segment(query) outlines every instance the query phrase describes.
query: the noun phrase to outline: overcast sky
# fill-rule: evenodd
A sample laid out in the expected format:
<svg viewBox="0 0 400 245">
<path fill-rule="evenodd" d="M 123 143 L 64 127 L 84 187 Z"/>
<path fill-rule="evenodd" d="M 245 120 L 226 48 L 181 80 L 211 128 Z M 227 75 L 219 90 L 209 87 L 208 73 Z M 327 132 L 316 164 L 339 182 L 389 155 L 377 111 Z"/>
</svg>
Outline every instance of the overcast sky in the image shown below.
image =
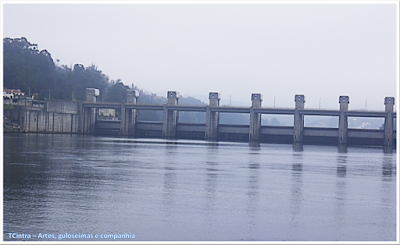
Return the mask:
<svg viewBox="0 0 400 245">
<path fill-rule="evenodd" d="M 384 110 L 384 96 L 396 97 L 396 55 L 398 51 L 396 47 L 396 25 L 397 5 L 393 4 L 271 4 L 265 1 L 265 4 L 73 4 L 3 4 L 3 37 L 19 38 L 24 36 L 32 43 L 38 44 L 40 50 L 47 49 L 55 61 L 59 59 L 59 65 L 73 65 L 77 63 L 87 66 L 94 64 L 112 79 L 120 79 L 126 85 L 134 84 L 140 88 L 165 97 L 168 90 L 177 90 L 181 95 L 207 99 L 209 92 L 220 92 L 224 103 L 229 103 L 230 96 L 233 101 L 250 102 L 251 93 L 263 93 L 263 107 L 273 107 L 275 98 L 276 107 L 294 107 L 294 94 L 304 94 L 306 98 L 306 108 L 318 108 L 321 97 L 321 108 L 337 109 L 339 95 L 350 95 L 349 109 L 365 109 Z"/>
</svg>

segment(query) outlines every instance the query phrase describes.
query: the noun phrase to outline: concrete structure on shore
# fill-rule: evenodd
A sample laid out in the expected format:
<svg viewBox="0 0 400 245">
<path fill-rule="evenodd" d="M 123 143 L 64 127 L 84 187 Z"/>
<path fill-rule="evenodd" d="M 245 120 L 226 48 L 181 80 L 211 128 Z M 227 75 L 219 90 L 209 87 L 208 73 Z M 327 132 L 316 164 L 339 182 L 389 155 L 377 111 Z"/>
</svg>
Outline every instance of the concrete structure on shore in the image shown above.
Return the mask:
<svg viewBox="0 0 400 245">
<path fill-rule="evenodd" d="M 17 106 L 15 112 L 22 128 L 25 132 L 58 133 L 96 134 L 104 132 L 116 135 L 130 137 L 155 137 L 169 139 L 183 138 L 188 139 L 199 139 L 213 141 L 238 141 L 313 144 L 366 145 L 376 145 L 390 147 L 396 146 L 396 130 L 393 126 L 393 119 L 397 117 L 394 111 L 395 97 L 386 97 L 384 101 L 385 111 L 378 112 L 362 111 L 348 111 L 350 101 L 348 96 L 339 96 L 339 110 L 315 110 L 305 109 L 305 95 L 294 95 L 294 109 L 262 108 L 262 95 L 256 92 L 251 95 L 252 107 L 236 107 L 220 106 L 221 93 L 215 92 L 209 92 L 209 105 L 203 106 L 196 106 L 178 105 L 179 93 L 175 91 L 167 91 L 167 103 L 163 105 L 145 104 L 137 104 L 138 91 L 129 89 L 127 93 L 127 103 L 106 103 L 98 102 L 99 90 L 88 88 L 86 92 L 86 102 L 46 101 L 36 102 L 28 106 Z M 371 117 L 384 118 L 384 130 L 348 129 L 348 117 Z M 304 116 L 338 116 L 338 128 L 326 128 L 304 127 Z M 279 126 L 267 126 L 261 125 L 261 118 L 263 114 L 270 114 L 293 115 L 294 121 L 293 127 Z M 250 121 L 249 125 L 219 124 L 220 113 L 249 113 Z M 179 111 L 188 111 L 206 113 L 206 124 L 179 123 Z M 163 120 L 159 122 L 143 122 L 137 120 L 137 110 L 158 110 L 163 112 Z M 120 120 L 105 120 L 99 116 L 99 109 L 112 109 L 120 111 Z"/>
</svg>

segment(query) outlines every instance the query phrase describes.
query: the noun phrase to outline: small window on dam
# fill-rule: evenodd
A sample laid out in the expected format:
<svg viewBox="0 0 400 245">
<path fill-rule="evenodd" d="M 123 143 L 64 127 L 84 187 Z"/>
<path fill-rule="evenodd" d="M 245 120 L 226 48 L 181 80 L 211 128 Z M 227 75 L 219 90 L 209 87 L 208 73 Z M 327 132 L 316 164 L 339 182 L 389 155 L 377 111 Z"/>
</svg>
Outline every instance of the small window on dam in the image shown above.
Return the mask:
<svg viewBox="0 0 400 245">
<path fill-rule="evenodd" d="M 294 122 L 294 116 L 292 115 L 271 114 L 270 114 L 262 114 L 261 121 L 261 125 L 264 126 L 283 126 L 283 127 L 287 126 L 289 127 L 293 126 Z"/>
<path fill-rule="evenodd" d="M 307 127 L 330 128 L 338 128 L 339 117 L 337 116 L 311 116 L 307 115 L 305 116 L 304 117 L 304 126 Z"/>
<path fill-rule="evenodd" d="M 384 118 L 377 118 L 359 117 L 348 117 L 348 128 L 357 129 L 384 129 Z"/>
<path fill-rule="evenodd" d="M 158 122 L 162 122 L 163 120 L 163 111 L 155 110 L 137 110 L 137 121 L 141 121 Z"/>
<path fill-rule="evenodd" d="M 222 124 L 245 125 L 249 125 L 250 119 L 250 115 L 247 113 L 220 113 L 219 116 L 219 123 Z"/>
<path fill-rule="evenodd" d="M 180 111 L 179 113 L 178 122 L 181 123 L 201 124 L 205 124 L 206 122 L 206 113 L 204 112 L 198 112 L 184 111 Z"/>
</svg>

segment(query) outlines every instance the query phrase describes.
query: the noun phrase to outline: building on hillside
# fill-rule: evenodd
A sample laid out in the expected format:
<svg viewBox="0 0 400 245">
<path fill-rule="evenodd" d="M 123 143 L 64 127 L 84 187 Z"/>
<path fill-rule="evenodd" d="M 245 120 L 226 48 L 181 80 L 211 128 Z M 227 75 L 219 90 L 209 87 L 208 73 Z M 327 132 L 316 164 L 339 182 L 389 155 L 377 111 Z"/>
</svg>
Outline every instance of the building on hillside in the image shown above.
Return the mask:
<svg viewBox="0 0 400 245">
<path fill-rule="evenodd" d="M 3 99 L 13 99 L 21 97 L 24 97 L 25 95 L 26 94 L 19 89 L 9 89 L 3 88 Z"/>
<path fill-rule="evenodd" d="M 32 106 L 32 104 L 33 96 L 26 96 L 26 94 L 19 89 L 11 89 L 3 88 L 3 104 L 19 105 L 26 106 Z"/>
</svg>

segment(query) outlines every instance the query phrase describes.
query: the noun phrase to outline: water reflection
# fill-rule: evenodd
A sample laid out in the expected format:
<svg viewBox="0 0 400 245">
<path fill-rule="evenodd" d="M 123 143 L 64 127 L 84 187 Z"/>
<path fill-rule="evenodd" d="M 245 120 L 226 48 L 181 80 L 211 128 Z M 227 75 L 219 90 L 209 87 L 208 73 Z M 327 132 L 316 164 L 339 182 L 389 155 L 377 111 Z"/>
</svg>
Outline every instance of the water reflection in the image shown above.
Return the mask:
<svg viewBox="0 0 400 245">
<path fill-rule="evenodd" d="M 9 140 L 4 146 L 5 151 L 9 151 L 3 156 L 4 161 L 3 174 L 4 178 L 3 197 L 3 202 L 6 203 L 3 216 L 4 226 L 4 232 L 15 232 L 12 230 L 7 230 L 8 223 L 18 226 L 23 226 L 27 220 L 34 220 L 35 224 L 39 225 L 43 223 L 48 205 L 47 201 L 49 185 L 49 177 L 46 172 L 47 166 L 41 163 L 46 162 L 44 154 L 38 154 L 36 151 L 30 152 L 29 147 L 35 147 L 35 141 L 26 142 L 20 145 L 20 141 Z M 19 153 L 21 150 L 22 154 Z"/>
<path fill-rule="evenodd" d="M 341 153 L 347 153 L 347 145 L 345 144 L 339 144 L 338 147 L 338 152 Z"/>
<path fill-rule="evenodd" d="M 4 232 L 18 231 L 36 233 L 45 231 L 49 233 L 105 232 L 110 233 L 137 232 L 137 240 L 226 240 L 243 238 L 260 241 L 283 240 L 392 240 L 396 238 L 396 154 L 383 154 L 380 148 L 349 148 L 349 152 L 335 147 L 305 146 L 303 150 L 301 145 L 263 145 L 232 144 L 220 143 L 216 145 L 195 144 L 166 144 L 160 140 L 136 143 L 101 137 L 76 137 L 30 135 L 27 139 L 21 136 L 4 136 Z"/>
<path fill-rule="evenodd" d="M 393 153 L 393 146 L 384 146 L 383 149 L 384 153 Z"/>
<path fill-rule="evenodd" d="M 396 203 L 396 188 L 391 182 L 395 181 L 395 177 L 396 173 L 393 173 L 393 168 L 395 161 L 392 154 L 384 154 L 382 162 L 382 176 L 380 196 L 380 213 L 383 215 L 380 217 L 379 224 L 380 229 L 378 232 L 383 236 L 391 237 L 389 232 L 383 227 L 390 227 L 396 225 L 396 212 L 393 203 Z"/>
<path fill-rule="evenodd" d="M 216 195 L 217 184 L 218 174 L 218 148 L 213 147 L 209 147 L 207 150 L 206 176 L 206 210 L 208 211 L 212 211 L 214 210 Z"/>
<path fill-rule="evenodd" d="M 335 192 L 334 215 L 334 221 L 337 225 L 335 226 L 339 231 L 345 225 L 346 217 L 345 209 L 347 201 L 346 198 L 346 184 L 347 178 L 346 180 L 347 170 L 347 145 L 339 145 L 338 150 L 337 162 L 336 171 L 336 185 Z"/>
<path fill-rule="evenodd" d="M 259 150 L 260 148 L 260 142 L 254 141 L 255 142 L 251 141 L 250 140 L 249 145 L 252 150 Z"/>
<path fill-rule="evenodd" d="M 171 214 L 171 211 L 175 203 L 174 203 L 176 183 L 176 165 L 177 149 L 177 145 L 170 144 L 166 144 L 165 149 L 164 172 L 164 184 L 163 197 L 162 199 L 164 215 L 168 218 Z"/>
<path fill-rule="evenodd" d="M 345 178 L 346 177 L 347 169 L 346 163 L 347 159 L 347 156 L 345 155 L 339 155 L 337 159 L 337 163 L 336 172 L 337 177 L 341 178 Z"/>
<path fill-rule="evenodd" d="M 393 169 L 392 156 L 385 155 L 383 159 L 382 168 L 382 180 L 385 181 L 392 181 L 393 179 L 392 177 L 393 173 Z"/>
<path fill-rule="evenodd" d="M 291 189 L 290 212 L 291 215 L 290 226 L 294 228 L 298 228 L 300 219 L 299 214 L 301 213 L 301 209 L 303 201 L 303 185 L 302 181 L 303 163 L 303 145 L 297 143 L 293 144 L 292 165 Z"/>
<path fill-rule="evenodd" d="M 346 168 L 347 164 L 347 145 L 339 145 L 338 148 L 338 154 L 339 152 L 337 159 L 337 177 L 341 177 L 342 178 L 346 177 L 347 167 Z"/>
<path fill-rule="evenodd" d="M 82 151 L 82 148 L 77 148 L 69 135 L 56 136 L 52 135 L 36 134 L 25 134 L 21 135 L 17 135 L 6 140 L 5 149 L 7 152 L 4 156 L 4 197 L 3 201 L 8 203 L 4 213 L 4 220 L 12 220 L 13 225 L 22 226 L 30 219 L 32 232 L 40 231 L 41 227 L 52 219 L 61 221 L 75 219 L 64 214 L 71 213 L 81 208 L 94 209 L 91 205 L 96 203 L 92 200 L 93 195 L 90 191 L 96 179 L 92 173 L 91 168 L 77 164 L 77 159 L 75 149 Z M 59 222 L 48 228 L 49 232 L 63 222 Z M 53 212 L 57 209 L 66 210 L 65 212 Z M 58 191 L 62 191 L 63 195 L 58 196 Z"/>
<path fill-rule="evenodd" d="M 251 145 L 250 149 L 248 169 L 249 169 L 249 174 L 247 188 L 247 194 L 246 213 L 249 219 L 249 228 L 253 230 L 256 228 L 256 218 L 257 210 L 259 199 L 259 183 L 260 161 L 260 144 Z"/>
<path fill-rule="evenodd" d="M 217 187 L 218 177 L 218 160 L 219 162 L 218 153 L 218 147 L 209 145 L 207 148 L 207 156 L 206 169 L 205 174 L 206 172 L 205 195 L 205 216 L 204 214 L 206 224 L 210 227 L 215 226 L 216 221 L 214 218 L 216 214 L 215 212 Z M 208 240 L 216 234 L 218 230 L 208 229 L 204 239 Z"/>
<path fill-rule="evenodd" d="M 293 143 L 293 151 L 298 152 L 302 152 L 303 150 L 303 144 L 301 143 Z"/>
</svg>

